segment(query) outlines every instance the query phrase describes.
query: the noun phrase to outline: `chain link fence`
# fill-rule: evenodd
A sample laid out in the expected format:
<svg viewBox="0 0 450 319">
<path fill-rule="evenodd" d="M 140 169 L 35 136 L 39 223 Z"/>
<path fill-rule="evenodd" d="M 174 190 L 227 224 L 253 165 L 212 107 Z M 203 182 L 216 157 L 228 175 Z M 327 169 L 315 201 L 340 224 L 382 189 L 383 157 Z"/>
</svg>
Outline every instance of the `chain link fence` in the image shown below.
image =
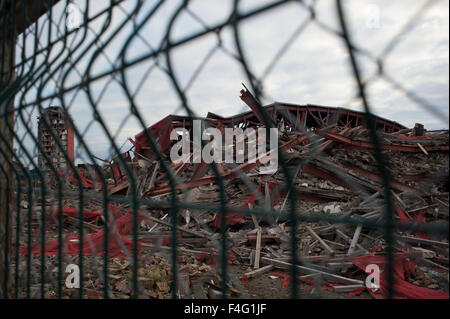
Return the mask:
<svg viewBox="0 0 450 319">
<path fill-rule="evenodd" d="M 396 297 L 394 270 L 399 232 L 420 232 L 443 237 L 440 256 L 448 255 L 448 159 L 441 153 L 448 150 L 448 132 L 434 130 L 430 145 L 425 138 L 394 148 L 387 134 L 412 131 L 402 125 L 373 114 L 383 100 L 373 96 L 380 81 L 391 88 L 380 95 L 391 94 L 417 112 L 417 120 L 404 108 L 388 112 L 443 128 L 448 127 L 448 110 L 442 108 L 442 100 L 423 98 L 422 89 L 393 74 L 398 58 L 391 58 L 403 45 L 432 11 L 449 5 L 444 1 L 416 1 L 399 20 L 399 26 L 387 35 L 382 48 L 364 45 L 349 18 L 353 2 L 335 1 L 187 1 L 9 1 L 0 1 L 1 26 L 0 145 L 1 190 L 0 207 L 1 295 L 5 298 L 115 298 L 126 296 L 137 298 L 199 298 L 201 286 L 215 275 L 214 287 L 221 297 L 250 297 L 230 263 L 230 253 L 237 254 L 235 234 L 241 230 L 229 220 L 239 215 L 258 229 L 260 224 L 287 235 L 289 258 L 260 258 L 274 267 L 282 265 L 292 278 L 326 269 L 316 267 L 300 248 L 304 238 L 296 230 L 312 223 L 327 227 L 341 225 L 377 232 L 387 261 L 386 278 L 388 297 Z M 169 161 L 170 129 L 187 128 L 190 133 L 196 118 L 206 127 L 279 128 L 278 170 L 270 175 L 258 175 L 249 164 L 200 163 L 187 165 Z M 342 93 L 339 111 L 312 105 L 301 107 L 279 103 L 261 107 L 276 92 L 281 93 L 306 85 L 287 80 L 321 57 L 306 53 L 309 41 L 327 41 L 337 48 L 320 54 L 342 57 L 337 63 L 324 66 L 344 73 L 336 96 Z M 365 203 L 377 200 L 378 219 L 352 213 L 328 214 L 301 206 L 298 178 L 304 171 L 344 187 Z M 370 182 L 363 184 L 340 169 L 337 162 L 326 162 L 321 153 L 335 142 L 369 153 L 375 170 Z M 438 173 L 430 174 L 412 193 L 397 184 L 395 152 L 425 156 L 440 164 Z M 419 198 L 427 209 L 436 209 L 446 224 L 419 223 L 416 219 L 398 220 L 398 201 L 406 207 Z M 233 93 L 242 81 L 249 86 L 240 97 L 250 108 L 238 116 L 224 117 L 215 114 L 241 112 L 223 91 Z M 186 273 L 189 258 L 212 259 L 212 263 L 192 263 L 208 270 L 199 272 L 207 281 Z M 368 22 L 373 27 L 380 23 L 377 11 L 385 8 L 381 5 L 367 4 L 374 14 Z M 292 298 L 301 296 L 305 283 L 294 281 L 289 291 Z M 302 78 L 315 83 L 319 91 L 328 85 L 318 68 L 317 79 Z M 448 34 L 443 33 L 440 48 L 448 55 Z M 343 243 L 333 245 L 319 237 L 317 242 L 333 251 Z M 353 134 L 364 128 L 366 148 Z M 282 64 L 290 49 L 296 50 L 289 63 Z M 290 33 L 277 35 L 278 25 L 286 26 Z M 213 199 L 197 200 L 212 189 Z M 259 230 L 256 241 L 268 240 Z M 313 191 L 307 196 L 332 196 Z M 243 187 L 253 201 L 245 201 Z M 324 38 L 315 40 L 312 30 Z M 75 276 L 83 281 L 78 288 Z M 250 264 L 257 262 L 251 253 Z M 341 154 L 333 148 L 330 155 Z M 308 228 L 315 238 L 318 232 Z M 422 63 L 413 59 L 407 63 Z"/>
</svg>

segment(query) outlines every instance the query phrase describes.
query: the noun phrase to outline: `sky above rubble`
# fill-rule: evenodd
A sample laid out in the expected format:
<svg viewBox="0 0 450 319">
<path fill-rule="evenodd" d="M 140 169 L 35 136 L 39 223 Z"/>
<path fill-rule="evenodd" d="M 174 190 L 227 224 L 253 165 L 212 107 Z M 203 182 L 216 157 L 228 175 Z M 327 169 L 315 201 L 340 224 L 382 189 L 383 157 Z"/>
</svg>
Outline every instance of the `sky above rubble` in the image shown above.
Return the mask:
<svg viewBox="0 0 450 319">
<path fill-rule="evenodd" d="M 424 12 L 423 17 L 404 27 L 427 1 L 349 0 L 344 2 L 353 39 L 357 46 L 378 57 L 402 29 L 406 31 L 384 60 L 384 71 L 407 89 L 436 107 L 445 116 L 439 116 L 414 102 L 384 79 L 377 79 L 367 87 L 370 104 L 376 114 L 411 127 L 417 122 L 423 123 L 427 129 L 448 128 L 449 86 L 449 1 L 438 1 Z M 343 40 L 313 22 L 304 23 L 309 17 L 307 9 L 294 2 L 247 20 L 238 25 L 245 54 L 251 70 L 258 78 L 264 75 L 263 87 L 265 93 L 264 104 L 278 102 L 340 106 L 361 110 L 360 100 L 355 99 L 356 89 Z M 217 46 L 218 36 L 210 34 L 176 48 L 170 52 L 175 74 L 181 87 L 186 90 L 189 104 L 197 115 L 204 116 L 209 112 L 227 116 L 249 110 L 238 97 L 242 82 L 249 84 L 240 65 L 232 56 L 236 52 L 232 28 L 227 27 L 220 34 L 222 47 Z M 110 144 L 100 124 L 94 120 L 91 97 L 117 144 L 125 152 L 131 145 L 126 139 L 135 135 L 144 128 L 130 115 L 129 102 L 121 85 L 116 82 L 122 80 L 120 73 L 115 79 L 108 77 L 90 84 L 90 97 L 85 92 L 65 94 L 64 99 L 77 126 L 84 135 L 89 148 L 99 157 L 110 158 Z M 164 70 L 167 66 L 164 56 L 160 56 L 156 67 L 153 60 L 148 60 L 124 71 L 125 80 L 148 127 L 169 114 L 185 114 L 170 79 Z M 160 45 L 170 19 L 181 1 L 172 0 L 166 2 L 140 32 L 141 38 L 137 37 L 132 41 L 126 55 L 128 61 L 147 53 Z M 197 0 L 190 3 L 189 8 L 206 25 L 211 26 L 227 19 L 232 8 L 232 1 L 216 0 Z M 93 64 L 90 73 L 92 77 L 111 68 L 111 63 L 119 62 L 117 56 L 132 30 L 132 24 L 128 23 L 112 40 Z M 182 13 L 175 23 L 171 36 L 173 42 L 204 29 L 192 14 Z M 334 0 L 317 0 L 316 18 L 331 30 L 340 30 Z M 101 38 L 104 42 L 124 20 L 126 11 L 130 12 L 136 4 L 134 0 L 123 2 L 122 9 L 114 9 L 111 27 Z M 68 88 L 79 81 L 80 76 L 71 71 L 65 83 L 49 81 L 42 91 L 44 96 L 57 92 L 57 84 Z M 378 70 L 372 60 L 360 55 L 359 60 L 365 79 L 370 77 Z M 243 0 L 239 7 L 242 13 L 274 1 Z M 107 7 L 110 1 L 96 0 L 89 10 L 89 17 Z M 105 20 L 101 19 L 91 24 L 87 39 L 92 39 Z M 135 21 L 140 21 L 157 1 L 144 1 L 143 9 Z M 85 72 L 91 56 L 90 53 L 76 65 L 80 73 Z M 64 3 L 60 3 L 53 8 L 55 18 L 64 14 Z M 87 161 L 85 152 L 77 147 L 77 163 Z M 282 47 L 283 54 L 269 71 L 268 67 Z M 55 99 L 42 104 L 60 105 L 61 101 Z M 85 1 L 74 1 L 83 12 Z M 34 130 L 38 127 L 34 122 L 37 115 L 36 111 L 32 113 Z M 205 57 L 210 55 L 209 59 L 196 74 Z M 31 90 L 27 94 L 32 102 L 35 91 Z M 19 136 L 24 132 L 19 124 Z M 189 83 L 195 74 L 195 81 Z M 301 28 L 302 32 L 293 36 Z"/>
</svg>

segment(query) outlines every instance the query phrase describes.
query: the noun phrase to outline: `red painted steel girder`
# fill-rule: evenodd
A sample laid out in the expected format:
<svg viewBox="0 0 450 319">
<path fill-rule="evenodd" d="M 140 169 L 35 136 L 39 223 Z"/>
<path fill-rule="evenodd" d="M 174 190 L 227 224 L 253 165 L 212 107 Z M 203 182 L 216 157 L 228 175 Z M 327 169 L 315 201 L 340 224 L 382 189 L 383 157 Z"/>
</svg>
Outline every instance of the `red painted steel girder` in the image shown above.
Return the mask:
<svg viewBox="0 0 450 319">
<path fill-rule="evenodd" d="M 328 139 L 333 140 L 346 145 L 351 149 L 359 149 L 364 150 L 374 148 L 373 143 L 368 141 L 355 140 L 345 136 L 330 132 L 324 132 L 319 130 L 315 133 Z M 398 151 L 409 152 L 422 152 L 419 146 L 415 145 L 408 145 L 390 144 L 392 145 L 384 144 L 380 144 L 382 149 Z M 423 148 L 427 151 L 448 151 L 449 149 L 448 145 L 434 146 L 423 145 Z"/>
<path fill-rule="evenodd" d="M 241 95 L 240 97 L 242 101 L 246 103 L 250 108 L 253 112 L 261 124 L 265 125 L 264 117 L 263 116 L 261 112 L 260 113 L 261 106 L 249 91 L 245 89 L 244 89 L 240 91 Z"/>
<path fill-rule="evenodd" d="M 383 179 L 378 175 L 364 169 L 351 164 L 347 162 L 342 163 L 342 165 L 346 168 L 375 182 L 379 183 L 383 183 Z M 400 183 L 396 181 L 390 181 L 390 186 L 395 189 L 401 191 L 416 191 L 415 189 L 407 185 Z"/>
<path fill-rule="evenodd" d="M 306 124 L 308 115 L 312 119 L 321 127 L 327 123 L 316 117 L 315 114 L 327 113 L 326 119 L 335 117 L 336 122 L 348 127 L 355 127 L 364 123 L 364 113 L 339 107 L 335 107 L 312 105 L 299 105 L 275 103 L 264 107 L 265 111 L 270 114 L 271 126 L 275 125 L 274 121 L 280 116 L 293 125 L 292 120 L 295 118 L 300 121 L 299 126 L 303 128 Z M 207 118 L 201 118 L 214 127 L 232 127 L 243 123 L 244 125 L 260 123 L 265 124 L 261 111 L 261 107 L 254 97 L 246 90 L 241 90 L 241 99 L 250 107 L 251 111 L 229 117 L 223 117 L 209 112 Z M 188 116 L 169 115 L 147 129 L 148 133 L 156 139 L 161 148 L 164 153 L 168 151 L 170 144 L 169 134 L 172 129 L 182 127 L 188 128 L 192 125 L 191 120 Z M 395 122 L 375 116 L 376 123 L 382 127 L 385 132 L 392 132 L 406 128 Z M 146 136 L 145 130 L 135 136 L 135 151 L 139 153 L 145 149 L 150 149 Z M 389 148 L 404 151 L 417 151 L 415 146 L 403 148 L 403 146 L 391 145 Z M 290 118 L 285 112 L 302 113 L 301 120 L 293 114 Z M 359 147 L 372 148 L 371 144 L 367 145 L 359 145 Z M 354 147 L 358 146 L 344 139 L 350 145 Z M 339 119 L 346 117 L 345 124 Z"/>
<path fill-rule="evenodd" d="M 340 107 L 323 106 L 313 105 L 298 105 L 282 103 L 277 103 L 279 102 L 263 107 L 268 114 L 277 114 L 283 117 L 292 123 L 291 120 L 296 118 L 295 114 L 290 118 L 286 117 L 285 111 L 289 111 L 295 113 L 300 112 L 304 114 L 298 124 L 303 125 L 305 121 L 304 115 L 308 115 L 314 118 L 315 114 L 326 113 L 331 117 L 346 118 L 345 123 L 342 125 L 353 127 L 364 124 L 365 117 L 364 113 Z M 208 113 L 208 119 L 221 121 L 223 124 L 234 125 L 246 122 L 253 118 L 258 120 L 256 114 L 252 111 L 225 118 L 212 113 Z M 396 122 L 376 116 L 375 117 L 375 122 L 382 127 L 385 132 L 390 133 L 406 128 L 404 126 Z M 314 120 L 320 124 L 321 120 L 319 118 Z"/>
</svg>

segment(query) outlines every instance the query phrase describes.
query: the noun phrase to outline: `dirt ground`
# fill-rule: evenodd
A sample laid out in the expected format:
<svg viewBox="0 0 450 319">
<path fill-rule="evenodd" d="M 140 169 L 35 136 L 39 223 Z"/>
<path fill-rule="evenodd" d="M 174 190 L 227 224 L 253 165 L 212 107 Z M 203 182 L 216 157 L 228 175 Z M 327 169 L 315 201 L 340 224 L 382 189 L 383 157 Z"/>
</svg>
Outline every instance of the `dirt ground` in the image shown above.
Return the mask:
<svg viewBox="0 0 450 319">
<path fill-rule="evenodd" d="M 242 285 L 245 289 L 251 299 L 291 299 L 292 288 L 292 281 L 287 288 L 283 288 L 283 278 L 271 278 L 272 274 L 268 273 L 262 274 L 256 277 L 248 279 L 248 281 Z M 317 294 L 312 294 L 310 288 L 311 286 L 306 283 L 300 283 L 299 288 L 299 297 L 305 299 L 364 299 L 372 299 L 369 293 L 365 291 L 361 295 L 352 297 L 348 296 L 348 293 L 337 293 L 323 289 Z M 230 266 L 230 270 L 240 278 L 241 278 L 244 273 L 249 272 L 246 266 Z M 285 275 L 289 274 L 288 272 L 278 269 L 273 272 Z"/>
</svg>

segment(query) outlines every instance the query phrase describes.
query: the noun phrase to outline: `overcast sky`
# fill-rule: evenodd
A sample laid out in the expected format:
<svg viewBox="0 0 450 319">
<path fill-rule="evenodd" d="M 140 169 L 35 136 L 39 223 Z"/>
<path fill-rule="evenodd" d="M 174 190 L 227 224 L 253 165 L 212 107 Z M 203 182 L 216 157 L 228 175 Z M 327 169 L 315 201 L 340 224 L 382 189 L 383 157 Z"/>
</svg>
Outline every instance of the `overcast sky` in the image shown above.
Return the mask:
<svg viewBox="0 0 450 319">
<path fill-rule="evenodd" d="M 441 116 L 416 103 L 383 78 L 370 82 L 368 93 L 373 112 L 412 128 L 415 122 L 423 123 L 427 129 L 448 128 L 449 80 L 449 1 L 438 1 L 427 7 L 422 16 L 406 28 L 404 27 L 427 1 L 417 0 L 348 0 L 344 2 L 352 37 L 357 46 L 378 58 L 401 30 L 407 31 L 384 59 L 384 71 L 405 88 L 435 107 Z M 328 30 L 340 30 L 334 0 L 311 0 L 304 3 L 315 3 L 317 21 L 306 22 L 310 17 L 306 7 L 298 3 L 290 3 L 240 22 L 239 29 L 244 51 L 251 70 L 259 79 L 263 74 L 264 104 L 278 102 L 340 106 L 361 110 L 360 100 L 355 99 L 356 89 L 343 40 Z M 232 27 L 226 27 L 220 33 L 222 46 L 218 47 L 218 35 L 209 34 L 173 49 L 170 54 L 176 76 L 182 89 L 187 89 L 188 103 L 197 115 L 204 116 L 210 111 L 227 117 L 248 109 L 239 98 L 242 82 L 249 84 L 241 66 L 233 56 L 236 52 Z M 125 70 L 125 80 L 148 127 L 168 114 L 186 114 L 170 79 L 165 71 L 167 67 L 165 55 L 161 55 L 156 59 L 148 59 Z M 144 129 L 130 113 L 129 101 L 121 84 L 121 75 L 117 74 L 89 83 L 90 94 L 118 147 Z M 92 152 L 100 157 L 110 158 L 110 145 L 102 128 L 94 119 L 92 103 L 85 91 L 72 91 L 63 95 L 64 102 Z M 171 33 L 171 41 L 175 42 L 204 29 L 202 23 L 212 26 L 226 20 L 232 11 L 233 0 L 195 0 L 188 6 L 201 22 L 187 12 L 180 14 Z M 126 12 L 131 12 L 136 4 L 136 0 L 128 0 L 114 10 L 110 26 L 100 39 L 103 43 L 113 35 L 112 40 L 94 62 L 89 73 L 91 77 L 110 70 L 112 64 L 120 66 L 118 55 L 134 28 L 131 19 L 119 33 L 116 28 L 126 20 Z M 126 60 L 131 61 L 150 52 L 160 46 L 170 19 L 182 1 L 167 0 L 131 42 L 126 53 Z M 101 30 L 106 18 L 105 14 L 90 24 L 86 39 L 81 43 L 82 29 L 68 37 L 67 49 L 60 42 L 53 47 L 50 58 L 56 65 L 68 57 L 68 48 L 80 47 L 69 56 L 73 62 Z M 56 94 L 61 87 L 68 88 L 78 83 L 82 77 L 66 63 L 53 74 L 53 79 L 42 85 L 41 97 Z M 52 40 L 57 37 L 56 29 L 64 30 L 66 3 L 62 1 L 53 8 Z M 366 80 L 377 71 L 376 64 L 369 58 L 359 54 L 359 60 Z M 274 1 L 258 0 L 242 0 L 239 6 L 240 12 L 247 12 Z M 34 88 L 17 97 L 16 104 L 34 102 L 37 97 L 38 81 Z M 95 45 L 77 64 L 77 70 L 84 76 L 95 49 Z M 109 5 L 107 0 L 90 1 L 89 16 L 93 16 Z M 146 0 L 134 21 L 139 24 L 157 1 Z M 47 46 L 48 26 L 44 17 L 39 20 L 42 47 Z M 36 108 L 28 107 L 26 117 L 30 117 L 33 133 L 37 133 L 36 119 L 38 112 Z M 276 55 L 289 39 L 293 39 L 272 68 L 267 69 Z M 76 143 L 77 163 L 88 160 L 83 149 Z M 26 55 L 31 57 L 33 40 L 31 35 L 26 37 Z M 17 62 L 21 60 L 23 38 L 19 37 L 16 53 Z M 59 98 L 43 101 L 42 106 L 63 104 Z M 190 80 L 208 55 L 208 60 L 189 87 Z M 80 12 L 85 12 L 85 0 L 75 0 Z M 19 136 L 24 136 L 23 124 L 16 127 Z M 45 54 L 36 59 L 36 66 L 43 63 Z M 29 136 L 24 139 L 25 145 L 33 145 Z M 129 149 L 130 144 L 126 142 L 121 151 Z M 43 77 L 49 77 L 52 72 L 44 72 Z M 62 77 L 67 71 L 68 75 L 63 82 Z"/>
</svg>

